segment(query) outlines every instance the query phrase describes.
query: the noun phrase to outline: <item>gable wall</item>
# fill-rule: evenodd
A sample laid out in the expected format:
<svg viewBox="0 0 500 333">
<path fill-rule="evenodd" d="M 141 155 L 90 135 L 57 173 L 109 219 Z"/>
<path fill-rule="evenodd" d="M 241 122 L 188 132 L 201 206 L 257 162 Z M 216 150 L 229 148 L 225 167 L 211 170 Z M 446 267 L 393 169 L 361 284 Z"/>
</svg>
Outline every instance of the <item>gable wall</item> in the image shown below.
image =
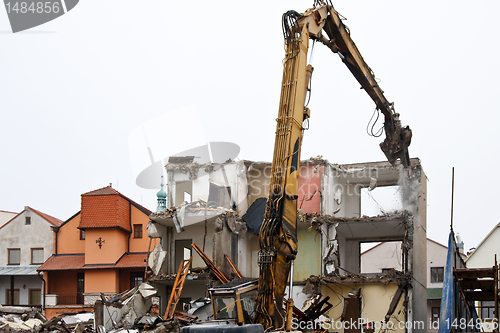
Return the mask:
<svg viewBox="0 0 500 333">
<path fill-rule="evenodd" d="M 20 265 L 15 266 L 31 266 L 31 248 L 44 248 L 44 261 L 52 254 L 53 248 L 53 237 L 50 223 L 35 213 L 29 210 L 24 212 L 0 229 L 0 266 L 7 266 L 8 262 L 8 249 L 20 248 L 21 252 Z M 31 217 L 31 225 L 25 225 L 25 217 Z"/>
</svg>

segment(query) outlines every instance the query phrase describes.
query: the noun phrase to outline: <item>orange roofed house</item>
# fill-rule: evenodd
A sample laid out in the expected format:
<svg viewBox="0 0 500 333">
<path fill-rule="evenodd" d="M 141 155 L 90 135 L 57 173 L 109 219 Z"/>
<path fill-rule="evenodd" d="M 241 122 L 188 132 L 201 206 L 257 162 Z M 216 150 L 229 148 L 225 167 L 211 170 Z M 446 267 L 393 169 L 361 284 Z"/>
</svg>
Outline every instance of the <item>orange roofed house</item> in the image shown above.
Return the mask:
<svg viewBox="0 0 500 333">
<path fill-rule="evenodd" d="M 112 295 L 128 290 L 144 281 L 145 275 L 147 251 L 157 245 L 154 240 L 151 244 L 146 229 L 151 211 L 136 203 L 109 186 L 81 195 L 81 210 L 58 227 L 53 227 L 54 235 L 54 253 L 39 269 L 43 274 L 46 284 L 46 302 L 45 306 L 46 316 L 50 318 L 61 313 L 92 309 L 95 300 L 99 298 L 101 293 Z"/>
</svg>

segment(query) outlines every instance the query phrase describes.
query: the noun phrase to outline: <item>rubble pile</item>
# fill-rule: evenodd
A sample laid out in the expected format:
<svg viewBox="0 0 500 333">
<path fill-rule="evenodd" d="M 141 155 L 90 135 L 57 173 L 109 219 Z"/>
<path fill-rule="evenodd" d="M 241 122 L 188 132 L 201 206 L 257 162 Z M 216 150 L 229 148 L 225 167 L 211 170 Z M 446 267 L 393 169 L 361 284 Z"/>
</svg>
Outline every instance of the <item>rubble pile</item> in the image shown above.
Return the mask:
<svg viewBox="0 0 500 333">
<path fill-rule="evenodd" d="M 159 316 L 159 302 L 156 296 L 157 290 L 147 283 L 142 283 L 141 285 L 113 298 L 107 299 L 101 293 L 101 300 L 96 301 L 94 308 L 96 333 L 110 333 L 125 332 L 132 333 L 142 332 L 163 333 L 167 332 L 176 333 L 180 332 L 181 326 L 187 325 L 193 322 L 197 317 L 188 315 L 181 312 L 175 312 L 173 320 L 165 320 Z"/>
<path fill-rule="evenodd" d="M 192 277 L 194 279 L 200 278 L 204 278 L 208 276 L 210 272 L 210 269 L 206 266 L 204 267 L 195 267 L 191 268 L 188 274 L 188 276 Z M 160 272 L 160 274 L 150 277 L 149 280 L 151 282 L 169 280 L 175 280 L 177 273 L 169 274 L 161 274 Z"/>
<path fill-rule="evenodd" d="M 38 311 L 39 310 L 35 307 L 0 306 L 0 332 L 4 333 L 13 332 L 38 332 L 42 331 L 42 324 L 48 320 Z"/>
<path fill-rule="evenodd" d="M 338 275 L 334 273 L 324 276 L 312 276 L 306 280 L 306 284 L 307 290 L 315 290 L 318 289 L 312 286 L 325 285 L 329 283 L 351 283 L 356 284 L 363 283 L 374 283 L 384 285 L 394 282 L 398 284 L 398 285 L 407 283 L 411 279 L 409 273 L 405 273 L 394 269 L 392 269 L 383 275 L 369 276 L 362 274 L 356 274 L 348 273 L 344 275 Z"/>
</svg>

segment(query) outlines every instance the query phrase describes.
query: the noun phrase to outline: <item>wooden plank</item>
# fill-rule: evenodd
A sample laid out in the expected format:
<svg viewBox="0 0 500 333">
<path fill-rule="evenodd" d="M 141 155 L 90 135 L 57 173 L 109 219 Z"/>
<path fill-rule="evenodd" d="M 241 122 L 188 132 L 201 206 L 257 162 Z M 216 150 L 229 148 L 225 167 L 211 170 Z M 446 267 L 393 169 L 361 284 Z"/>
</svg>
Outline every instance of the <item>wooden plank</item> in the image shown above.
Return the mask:
<svg viewBox="0 0 500 333">
<path fill-rule="evenodd" d="M 495 300 L 495 296 L 493 290 L 492 292 L 476 291 L 464 291 L 463 293 L 467 301 L 493 301 Z"/>
<path fill-rule="evenodd" d="M 491 268 L 478 268 L 458 269 L 454 269 L 454 273 L 458 279 L 477 278 L 485 278 L 487 277 L 494 278 L 494 269 L 493 267 Z"/>
<path fill-rule="evenodd" d="M 179 300 L 184 286 L 185 280 L 190 268 L 192 260 L 192 255 L 189 260 L 185 260 L 181 262 L 172 290 L 164 317 L 164 320 L 171 320 L 174 315 L 175 309 Z"/>
<path fill-rule="evenodd" d="M 243 276 L 231 259 L 226 255 L 224 255 L 224 256 L 226 260 L 229 264 L 232 270 L 236 277 L 240 279 L 244 277 Z"/>
<path fill-rule="evenodd" d="M 197 252 L 214 274 L 222 283 L 226 283 L 230 281 L 229 280 L 213 263 L 199 247 L 196 243 L 192 243 L 192 248 Z"/>
<path fill-rule="evenodd" d="M 472 289 L 480 289 L 484 291 L 494 291 L 495 287 L 495 280 L 487 280 L 467 279 L 466 279 L 458 281 L 460 285 L 463 290 Z"/>
</svg>

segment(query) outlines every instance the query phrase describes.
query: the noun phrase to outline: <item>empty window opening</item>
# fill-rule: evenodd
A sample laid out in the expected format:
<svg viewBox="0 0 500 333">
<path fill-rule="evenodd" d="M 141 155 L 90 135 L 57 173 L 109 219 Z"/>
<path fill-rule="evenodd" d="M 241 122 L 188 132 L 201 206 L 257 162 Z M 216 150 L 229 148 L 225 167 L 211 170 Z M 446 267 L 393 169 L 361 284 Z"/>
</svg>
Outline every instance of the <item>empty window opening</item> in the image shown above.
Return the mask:
<svg viewBox="0 0 500 333">
<path fill-rule="evenodd" d="M 365 242 L 360 244 L 361 250 L 361 258 L 360 263 L 361 269 L 361 273 L 369 273 L 386 274 L 392 269 L 403 271 L 402 241 L 393 241 L 389 242 Z"/>
<path fill-rule="evenodd" d="M 192 200 L 192 182 L 190 181 L 186 181 L 182 182 L 178 182 L 176 183 L 175 192 L 175 204 L 176 206 L 181 204 L 185 202 L 190 203 Z"/>
<path fill-rule="evenodd" d="M 373 216 L 384 215 L 396 211 L 403 211 L 401 187 L 399 186 L 386 186 L 382 187 L 377 187 L 371 191 L 367 188 L 361 188 L 361 216 Z"/>
<path fill-rule="evenodd" d="M 219 207 L 230 208 L 231 188 L 228 186 L 221 185 L 214 183 L 210 183 L 208 202 L 208 205 L 213 206 Z"/>
<path fill-rule="evenodd" d="M 359 297 L 344 297 L 344 305 L 342 314 L 342 318 L 344 318 L 345 322 L 355 322 L 361 318 L 362 299 L 358 296 Z M 352 327 L 344 328 L 344 333 L 361 333 L 361 327 L 352 324 Z"/>
<path fill-rule="evenodd" d="M 190 239 L 188 240 L 176 240 L 175 243 L 175 267 L 173 267 L 173 272 L 177 273 L 178 270 L 182 262 L 182 261 L 187 260 L 192 256 L 192 247 L 191 249 L 192 240 Z"/>
</svg>

